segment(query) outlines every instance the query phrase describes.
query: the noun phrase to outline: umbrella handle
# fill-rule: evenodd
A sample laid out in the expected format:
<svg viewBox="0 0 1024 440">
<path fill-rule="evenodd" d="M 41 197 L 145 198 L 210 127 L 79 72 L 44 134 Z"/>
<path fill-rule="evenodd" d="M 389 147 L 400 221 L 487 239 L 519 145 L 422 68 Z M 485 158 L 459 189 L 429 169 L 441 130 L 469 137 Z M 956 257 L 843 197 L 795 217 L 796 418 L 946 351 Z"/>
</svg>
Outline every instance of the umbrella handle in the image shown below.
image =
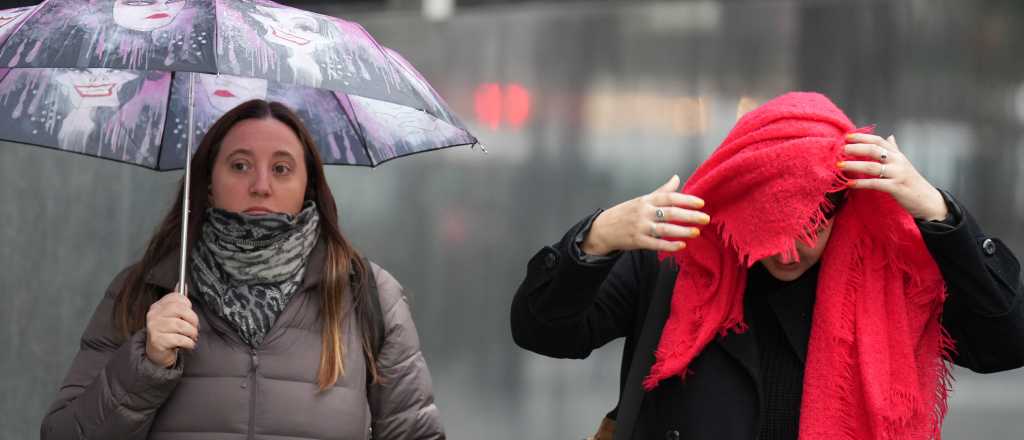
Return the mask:
<svg viewBox="0 0 1024 440">
<path fill-rule="evenodd" d="M 188 76 L 187 99 L 188 97 L 188 130 L 186 148 L 185 173 L 182 209 L 181 241 L 179 277 L 178 283 L 179 289 L 179 294 L 184 295 L 187 290 L 186 280 L 187 236 L 187 230 L 189 214 L 191 171 L 191 157 L 194 138 L 194 86 L 197 74 L 189 71 Z"/>
</svg>

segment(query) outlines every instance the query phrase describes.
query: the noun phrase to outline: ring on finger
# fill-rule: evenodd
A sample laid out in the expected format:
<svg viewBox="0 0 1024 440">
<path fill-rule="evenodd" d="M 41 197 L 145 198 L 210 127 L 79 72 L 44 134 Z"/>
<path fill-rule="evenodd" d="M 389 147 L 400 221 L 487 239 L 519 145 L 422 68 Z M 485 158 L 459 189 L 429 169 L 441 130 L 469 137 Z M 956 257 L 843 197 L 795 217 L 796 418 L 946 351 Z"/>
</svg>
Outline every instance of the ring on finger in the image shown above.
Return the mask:
<svg viewBox="0 0 1024 440">
<path fill-rule="evenodd" d="M 880 151 L 879 155 L 879 159 L 881 162 L 885 162 L 887 160 L 888 156 L 887 151 L 883 148 L 879 147 Z"/>
<path fill-rule="evenodd" d="M 651 236 L 656 239 L 659 239 L 660 237 L 657 230 L 657 223 L 653 222 L 650 224 L 650 228 Z"/>
<path fill-rule="evenodd" d="M 886 164 L 882 164 L 879 172 L 879 176 L 877 176 L 881 179 L 884 179 L 885 177 L 885 170 Z"/>
<path fill-rule="evenodd" d="M 665 213 L 663 209 L 659 208 L 657 208 L 655 212 L 655 216 L 658 222 L 659 221 L 663 221 L 665 218 Z"/>
</svg>

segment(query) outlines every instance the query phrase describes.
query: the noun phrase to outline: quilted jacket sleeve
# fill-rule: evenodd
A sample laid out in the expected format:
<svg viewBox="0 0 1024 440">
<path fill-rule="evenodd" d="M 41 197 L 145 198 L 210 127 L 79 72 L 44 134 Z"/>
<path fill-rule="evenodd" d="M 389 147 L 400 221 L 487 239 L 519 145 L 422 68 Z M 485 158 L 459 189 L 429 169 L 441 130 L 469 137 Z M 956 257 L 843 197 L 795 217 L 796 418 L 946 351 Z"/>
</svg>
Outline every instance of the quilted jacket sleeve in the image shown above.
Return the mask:
<svg viewBox="0 0 1024 440">
<path fill-rule="evenodd" d="M 159 367 L 145 357 L 146 334 L 142 329 L 127 340 L 118 335 L 112 320 L 114 296 L 127 271 L 123 271 L 114 280 L 96 309 L 81 339 L 79 350 L 41 426 L 41 439 L 104 439 L 141 440 L 146 438 L 155 413 L 172 392 L 181 376 L 181 361 L 170 369 Z"/>
<path fill-rule="evenodd" d="M 374 440 L 439 439 L 446 438 L 438 410 L 434 401 L 431 377 L 424 357 L 420 350 L 419 340 L 412 316 L 401 286 L 392 275 L 373 264 L 374 275 L 377 281 L 386 331 L 378 360 L 382 382 L 370 386 L 369 400 L 372 417 L 372 436 Z"/>
</svg>

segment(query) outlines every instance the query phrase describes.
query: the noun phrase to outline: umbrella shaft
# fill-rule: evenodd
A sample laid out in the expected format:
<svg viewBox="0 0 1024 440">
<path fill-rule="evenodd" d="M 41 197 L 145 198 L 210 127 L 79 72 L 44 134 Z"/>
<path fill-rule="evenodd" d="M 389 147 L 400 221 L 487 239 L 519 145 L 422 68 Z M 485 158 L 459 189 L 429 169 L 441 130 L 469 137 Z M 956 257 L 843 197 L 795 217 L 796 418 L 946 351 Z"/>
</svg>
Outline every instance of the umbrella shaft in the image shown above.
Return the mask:
<svg viewBox="0 0 1024 440">
<path fill-rule="evenodd" d="M 181 217 L 182 221 L 181 229 L 180 262 L 178 288 L 179 294 L 186 295 L 187 287 L 185 277 L 186 274 L 188 221 L 189 215 L 191 172 L 191 155 L 194 138 L 194 85 L 196 77 L 196 73 L 188 72 L 188 86 L 187 90 L 188 106 L 188 127 L 186 149 L 184 185 L 182 209 L 182 213 Z"/>
</svg>

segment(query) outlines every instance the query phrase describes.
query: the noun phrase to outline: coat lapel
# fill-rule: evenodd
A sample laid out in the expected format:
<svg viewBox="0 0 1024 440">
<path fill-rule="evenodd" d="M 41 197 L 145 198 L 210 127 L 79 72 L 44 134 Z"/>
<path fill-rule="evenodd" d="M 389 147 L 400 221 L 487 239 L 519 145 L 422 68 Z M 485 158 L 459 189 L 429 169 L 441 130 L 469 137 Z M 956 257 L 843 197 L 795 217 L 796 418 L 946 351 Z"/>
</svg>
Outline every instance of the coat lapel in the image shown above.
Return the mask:
<svg viewBox="0 0 1024 440">
<path fill-rule="evenodd" d="M 655 359 L 654 354 L 670 310 L 670 302 L 678 268 L 670 258 L 660 263 L 657 280 L 652 291 L 647 313 L 631 361 L 621 398 L 616 425 L 615 440 L 631 439 L 639 414 L 645 391 L 642 386 L 643 379 L 651 369 Z"/>
<path fill-rule="evenodd" d="M 717 338 L 712 342 L 719 345 L 726 352 L 741 364 L 754 382 L 759 385 L 760 384 L 759 365 L 759 354 L 756 337 L 752 328 L 742 333 L 730 333 L 726 336 Z"/>
</svg>

